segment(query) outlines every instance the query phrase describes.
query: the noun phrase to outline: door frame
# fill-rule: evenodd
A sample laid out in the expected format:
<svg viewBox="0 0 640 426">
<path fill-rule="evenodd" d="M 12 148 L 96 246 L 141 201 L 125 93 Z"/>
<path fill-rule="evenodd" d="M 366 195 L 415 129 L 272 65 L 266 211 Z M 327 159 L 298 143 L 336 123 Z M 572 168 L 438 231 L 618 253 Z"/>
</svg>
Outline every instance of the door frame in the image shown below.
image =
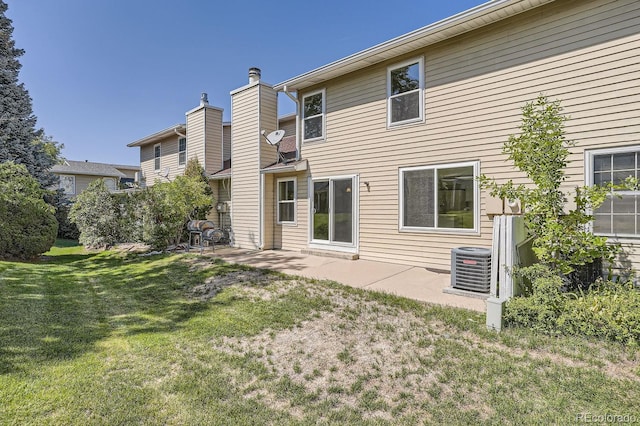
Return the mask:
<svg viewBox="0 0 640 426">
<path fill-rule="evenodd" d="M 334 175 L 313 177 L 309 176 L 308 181 L 309 213 L 308 226 L 309 224 L 308 241 L 308 246 L 312 249 L 316 249 L 338 251 L 353 253 L 358 253 L 359 249 L 359 174 L 348 174 L 346 175 Z M 332 181 L 350 179 L 352 180 L 352 243 L 346 243 L 327 240 L 316 240 L 313 238 L 314 230 L 314 221 L 313 223 L 315 197 L 314 182 L 321 181 L 329 181 L 329 223 L 332 223 L 331 210 L 334 202 L 333 197 Z M 332 229 L 330 224 L 329 233 L 329 238 L 331 238 Z"/>
</svg>

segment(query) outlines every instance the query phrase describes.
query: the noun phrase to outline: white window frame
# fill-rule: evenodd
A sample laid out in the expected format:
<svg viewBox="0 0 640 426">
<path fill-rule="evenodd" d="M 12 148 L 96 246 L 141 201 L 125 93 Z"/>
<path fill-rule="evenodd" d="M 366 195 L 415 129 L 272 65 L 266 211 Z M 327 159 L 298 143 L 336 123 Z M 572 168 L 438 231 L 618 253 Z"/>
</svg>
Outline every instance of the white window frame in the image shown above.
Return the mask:
<svg viewBox="0 0 640 426">
<path fill-rule="evenodd" d="M 154 163 L 154 171 L 159 171 L 161 168 L 161 161 L 162 151 L 161 144 L 154 144 L 153 149 L 154 157 L 153 155 Z M 156 157 L 156 148 L 158 148 L 158 154 Z"/>
<path fill-rule="evenodd" d="M 301 126 L 302 140 L 304 143 L 309 142 L 325 140 L 326 130 L 326 89 L 321 89 L 316 91 L 308 93 L 304 95 L 300 104 Z M 317 114 L 309 117 L 304 117 L 304 103 L 306 98 L 313 96 L 321 93 L 322 97 L 322 110 L 321 114 Z M 306 119 L 321 117 L 322 119 L 322 132 L 321 136 L 307 139 L 305 137 L 305 131 Z"/>
<path fill-rule="evenodd" d="M 425 82 L 424 59 L 423 57 L 418 57 L 403 62 L 392 65 L 387 68 L 387 124 L 388 128 L 406 125 L 407 124 L 419 123 L 424 121 L 424 94 Z M 418 63 L 419 69 L 419 88 L 411 91 L 400 94 L 392 95 L 391 90 L 391 72 L 394 70 L 411 65 L 417 63 Z M 419 98 L 418 102 L 419 106 L 419 117 L 395 122 L 392 121 L 392 100 L 395 98 L 417 92 L 418 92 Z"/>
<path fill-rule="evenodd" d="M 435 233 L 474 234 L 478 234 L 480 227 L 480 192 L 478 178 L 480 174 L 480 161 L 468 161 L 470 162 L 450 163 L 445 163 L 430 165 L 405 167 L 399 168 L 398 181 L 399 214 L 398 219 L 398 228 L 400 232 Z M 408 171 L 425 170 L 435 170 L 434 179 L 434 194 L 438 194 L 437 187 L 438 183 L 437 172 L 440 169 L 467 167 L 473 167 L 473 173 L 474 177 L 473 182 L 473 228 L 454 228 L 438 227 L 438 205 L 437 198 L 434 207 L 434 227 L 404 226 L 404 186 L 403 179 L 404 173 Z"/>
<path fill-rule="evenodd" d="M 65 195 L 76 195 L 76 180 L 74 175 L 60 175 L 59 178 L 60 179 L 59 184 L 59 188 L 62 189 Z M 63 178 L 70 178 L 71 184 L 71 192 L 67 192 L 65 186 L 63 186 L 62 181 Z"/>
<path fill-rule="evenodd" d="M 186 138 L 179 138 L 178 141 L 178 165 L 183 168 L 186 164 L 187 160 L 187 145 Z M 180 144 L 183 139 L 184 141 L 184 150 L 180 150 Z M 181 154 L 184 154 L 184 158 L 182 162 L 181 160 Z"/>
<path fill-rule="evenodd" d="M 282 225 L 297 225 L 297 179 L 294 177 L 287 177 L 285 178 L 278 178 L 276 181 L 276 212 L 277 224 Z M 293 200 L 281 200 L 280 193 L 280 182 L 293 182 L 294 187 L 293 188 Z M 281 220 L 280 215 L 280 205 L 281 203 L 289 204 L 293 204 L 294 213 L 294 217 L 292 221 L 285 221 Z"/>
<path fill-rule="evenodd" d="M 316 249 L 336 251 L 350 253 L 359 253 L 359 227 L 360 221 L 359 206 L 359 175 L 353 174 L 351 175 L 333 175 L 313 177 L 314 176 L 308 176 L 307 185 L 309 195 L 308 204 L 309 210 L 308 215 L 308 232 L 309 248 Z M 329 181 L 331 186 L 331 181 L 342 180 L 351 179 L 352 183 L 352 243 L 347 243 L 330 240 L 320 240 L 314 239 L 314 225 L 313 221 L 314 213 L 314 183 L 320 181 Z M 331 212 L 333 209 L 334 199 L 333 194 L 329 194 L 329 222 L 333 223 Z M 329 226 L 334 227 L 331 223 Z"/>
<path fill-rule="evenodd" d="M 594 157 L 598 155 L 609 155 L 623 153 L 640 152 L 640 145 L 633 145 L 621 147 L 596 149 L 585 151 L 585 184 L 588 186 L 594 186 Z M 628 239 L 631 242 L 637 242 L 640 237 L 640 233 L 633 235 L 632 234 L 598 233 L 594 232 L 595 235 L 607 237 L 614 241 L 623 242 Z M 640 196 L 640 191 L 627 190 L 629 191 L 615 191 L 616 194 L 625 195 L 636 195 Z M 640 215 L 640 211 L 637 211 L 635 216 Z M 593 214 L 593 211 L 589 211 L 588 214 Z M 590 227 L 593 231 L 593 222 Z"/>
</svg>

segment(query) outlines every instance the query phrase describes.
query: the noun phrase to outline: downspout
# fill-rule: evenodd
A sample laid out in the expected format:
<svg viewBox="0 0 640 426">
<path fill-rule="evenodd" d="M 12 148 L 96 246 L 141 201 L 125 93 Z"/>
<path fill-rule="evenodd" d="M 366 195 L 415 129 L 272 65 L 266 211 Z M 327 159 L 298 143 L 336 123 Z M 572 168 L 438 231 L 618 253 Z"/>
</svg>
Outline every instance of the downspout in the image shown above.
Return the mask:
<svg viewBox="0 0 640 426">
<path fill-rule="evenodd" d="M 300 103 L 297 97 L 293 96 L 288 90 L 286 84 L 283 88 L 283 92 L 296 104 L 296 161 L 300 160 L 301 156 L 300 130 Z"/>
<path fill-rule="evenodd" d="M 186 139 L 186 134 L 181 134 L 183 133 L 178 132 L 178 127 L 177 127 L 173 129 L 175 130 L 174 131 L 177 135 L 182 137 Z"/>
</svg>

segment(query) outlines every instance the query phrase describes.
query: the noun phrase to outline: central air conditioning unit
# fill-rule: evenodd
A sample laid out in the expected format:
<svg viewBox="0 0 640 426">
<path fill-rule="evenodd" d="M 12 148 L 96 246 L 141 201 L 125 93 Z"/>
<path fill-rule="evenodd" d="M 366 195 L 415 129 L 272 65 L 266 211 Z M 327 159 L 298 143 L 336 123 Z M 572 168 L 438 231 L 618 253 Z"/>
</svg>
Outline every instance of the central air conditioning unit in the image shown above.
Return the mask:
<svg viewBox="0 0 640 426">
<path fill-rule="evenodd" d="M 491 249 L 475 247 L 459 247 L 451 250 L 451 284 L 452 288 L 457 289 L 482 293 L 490 293 L 491 271 Z"/>
</svg>

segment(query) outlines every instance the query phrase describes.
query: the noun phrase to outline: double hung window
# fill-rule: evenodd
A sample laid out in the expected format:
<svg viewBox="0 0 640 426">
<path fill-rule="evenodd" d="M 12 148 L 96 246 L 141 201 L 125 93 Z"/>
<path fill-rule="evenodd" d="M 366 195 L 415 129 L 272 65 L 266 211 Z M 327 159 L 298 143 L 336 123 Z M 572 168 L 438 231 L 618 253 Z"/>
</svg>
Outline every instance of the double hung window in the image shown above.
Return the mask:
<svg viewBox="0 0 640 426">
<path fill-rule="evenodd" d="M 178 163 L 181 167 L 182 166 L 186 164 L 186 138 L 180 138 L 179 140 L 178 155 Z"/>
<path fill-rule="evenodd" d="M 156 144 L 155 146 L 154 144 L 154 170 L 156 171 L 160 170 L 160 166 L 161 166 L 160 162 L 161 156 L 161 146 L 160 144 Z"/>
<path fill-rule="evenodd" d="M 296 194 L 296 180 L 293 178 L 287 178 L 277 180 L 277 223 L 281 224 L 286 223 L 290 224 L 295 222 Z"/>
<path fill-rule="evenodd" d="M 391 126 L 415 122 L 423 120 L 424 110 L 423 94 L 424 90 L 424 74 L 423 59 L 420 58 L 398 64 L 388 68 L 387 77 L 388 125 Z"/>
<path fill-rule="evenodd" d="M 321 90 L 307 95 L 303 97 L 302 105 L 303 125 L 303 141 L 311 141 L 324 139 L 325 125 L 325 91 Z"/>
<path fill-rule="evenodd" d="M 594 213 L 593 230 L 595 234 L 606 236 L 621 237 L 640 237 L 640 191 L 629 189 L 620 189 L 609 195 L 603 204 Z M 617 185 L 623 185 L 627 177 L 640 178 L 640 146 L 594 151 L 587 153 L 588 184 L 597 185 L 606 185 L 610 183 Z"/>
</svg>

